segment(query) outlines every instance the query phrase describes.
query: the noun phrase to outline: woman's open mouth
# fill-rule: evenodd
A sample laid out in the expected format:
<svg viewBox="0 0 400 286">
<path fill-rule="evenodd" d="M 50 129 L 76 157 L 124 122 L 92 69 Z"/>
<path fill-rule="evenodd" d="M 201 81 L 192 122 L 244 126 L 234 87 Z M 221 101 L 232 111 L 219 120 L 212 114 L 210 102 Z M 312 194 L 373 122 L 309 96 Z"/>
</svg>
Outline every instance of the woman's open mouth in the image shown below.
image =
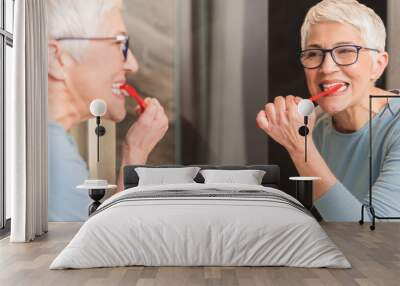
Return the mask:
<svg viewBox="0 0 400 286">
<path fill-rule="evenodd" d="M 119 82 L 117 83 L 113 83 L 111 89 L 113 95 L 115 96 L 124 97 L 122 98 L 129 96 L 126 91 L 122 90 L 121 87 L 123 84 Z"/>
<path fill-rule="evenodd" d="M 323 83 L 319 84 L 319 87 L 321 91 L 325 91 L 334 87 L 339 84 L 340 84 L 343 86 L 340 88 L 335 92 L 329 95 L 330 96 L 342 95 L 345 91 L 349 88 L 350 84 L 346 82 L 332 82 L 328 83 Z"/>
</svg>

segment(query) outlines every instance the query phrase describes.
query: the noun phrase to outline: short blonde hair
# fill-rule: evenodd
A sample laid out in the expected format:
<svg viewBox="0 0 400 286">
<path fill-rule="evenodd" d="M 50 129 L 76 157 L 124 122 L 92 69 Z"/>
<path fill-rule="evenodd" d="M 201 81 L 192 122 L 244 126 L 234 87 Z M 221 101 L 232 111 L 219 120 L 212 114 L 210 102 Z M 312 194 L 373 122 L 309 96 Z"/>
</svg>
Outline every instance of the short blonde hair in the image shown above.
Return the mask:
<svg viewBox="0 0 400 286">
<path fill-rule="evenodd" d="M 64 37 L 88 37 L 95 36 L 98 31 L 98 25 L 103 15 L 114 8 L 122 9 L 122 0 L 47 0 L 47 15 L 48 37 L 49 40 Z M 78 60 L 87 45 L 87 41 L 61 41 L 60 45 Z"/>
<path fill-rule="evenodd" d="M 313 25 L 320 22 L 333 21 L 341 23 L 349 24 L 359 30 L 365 45 L 369 48 L 375 48 L 382 52 L 385 51 L 386 31 L 383 21 L 372 9 L 362 4 L 355 0 L 323 0 L 311 8 L 308 12 L 301 28 L 301 45 L 302 49 L 305 49 L 307 39 L 310 28 Z"/>
</svg>

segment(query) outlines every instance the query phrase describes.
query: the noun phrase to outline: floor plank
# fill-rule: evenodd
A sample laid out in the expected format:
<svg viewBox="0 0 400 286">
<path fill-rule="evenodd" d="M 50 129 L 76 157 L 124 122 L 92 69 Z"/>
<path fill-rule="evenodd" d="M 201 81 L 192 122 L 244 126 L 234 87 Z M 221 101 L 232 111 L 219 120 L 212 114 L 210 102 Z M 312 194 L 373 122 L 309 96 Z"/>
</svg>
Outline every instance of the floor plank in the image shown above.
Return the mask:
<svg viewBox="0 0 400 286">
<path fill-rule="evenodd" d="M 361 226 L 355 223 L 322 223 L 323 227 L 330 237 L 343 252 L 352 264 L 353 269 L 315 269 L 280 267 L 128 267 L 75 270 L 64 270 L 50 271 L 48 267 L 57 254 L 64 248 L 81 226 L 79 223 L 49 223 L 49 233 L 29 244 L 10 244 L 8 238 L 0 240 L 0 285 L 4 286 L 31 285 L 52 285 L 63 286 L 82 285 L 86 286 L 95 285 L 176 286 L 186 285 L 203 286 L 214 286 L 218 285 L 237 286 L 294 285 L 312 286 L 316 285 L 381 286 L 398 285 L 398 273 L 400 273 L 400 223 L 379 222 L 375 231 L 370 231 L 367 225 Z"/>
</svg>

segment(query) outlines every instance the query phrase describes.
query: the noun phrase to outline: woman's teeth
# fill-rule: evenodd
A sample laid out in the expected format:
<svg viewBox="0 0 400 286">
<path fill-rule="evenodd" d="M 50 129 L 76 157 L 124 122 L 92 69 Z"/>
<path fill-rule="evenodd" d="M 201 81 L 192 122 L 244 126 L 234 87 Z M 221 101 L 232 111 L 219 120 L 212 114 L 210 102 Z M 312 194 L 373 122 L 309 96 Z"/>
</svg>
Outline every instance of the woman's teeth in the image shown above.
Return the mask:
<svg viewBox="0 0 400 286">
<path fill-rule="evenodd" d="M 121 90 L 116 88 L 112 88 L 112 93 L 115 95 L 121 95 Z"/>
<path fill-rule="evenodd" d="M 348 86 L 347 84 L 343 84 L 341 88 L 337 90 L 339 91 L 337 92 L 341 92 L 346 90 Z"/>
<path fill-rule="evenodd" d="M 113 84 L 111 88 L 112 92 L 113 95 L 117 95 L 128 96 L 128 94 L 124 91 L 126 90 L 121 90 L 121 84 L 117 83 L 119 84 Z"/>
<path fill-rule="evenodd" d="M 341 92 L 346 90 L 348 88 L 349 84 L 345 83 L 333 83 L 331 84 L 320 84 L 320 89 L 323 91 L 325 91 L 329 89 L 334 87 L 339 84 L 343 86 L 337 90 L 337 92 Z"/>
</svg>

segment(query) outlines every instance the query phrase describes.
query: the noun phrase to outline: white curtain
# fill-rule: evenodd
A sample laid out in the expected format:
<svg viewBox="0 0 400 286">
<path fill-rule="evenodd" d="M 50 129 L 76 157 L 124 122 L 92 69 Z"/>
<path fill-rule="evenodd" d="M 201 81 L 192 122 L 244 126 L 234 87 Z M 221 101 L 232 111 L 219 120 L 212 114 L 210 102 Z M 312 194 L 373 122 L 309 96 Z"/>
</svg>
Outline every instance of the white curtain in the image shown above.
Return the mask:
<svg viewBox="0 0 400 286">
<path fill-rule="evenodd" d="M 14 66 L 12 87 L 13 91 L 10 97 L 6 99 L 6 187 L 11 190 L 11 242 L 27 242 L 32 240 L 46 232 L 48 227 L 47 216 L 47 75 L 47 40 L 45 0 L 21 0 L 15 2 L 14 35 L 14 46 L 13 50 Z"/>
</svg>

